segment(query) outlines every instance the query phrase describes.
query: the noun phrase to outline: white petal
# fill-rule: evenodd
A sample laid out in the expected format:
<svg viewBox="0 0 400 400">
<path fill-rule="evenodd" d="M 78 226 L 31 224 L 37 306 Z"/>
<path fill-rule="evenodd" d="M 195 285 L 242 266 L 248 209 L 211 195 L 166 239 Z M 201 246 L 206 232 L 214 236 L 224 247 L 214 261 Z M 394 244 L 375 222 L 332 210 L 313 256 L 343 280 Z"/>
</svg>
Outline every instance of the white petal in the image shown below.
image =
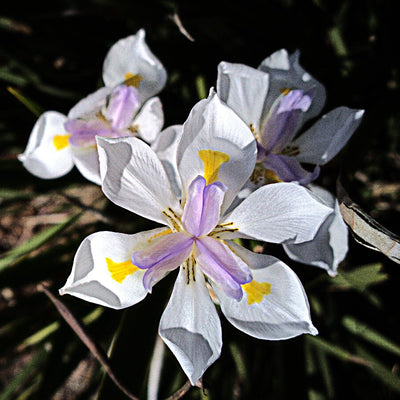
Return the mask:
<svg viewBox="0 0 400 400">
<path fill-rule="evenodd" d="M 130 137 L 114 139 L 97 138 L 103 192 L 114 203 L 135 213 L 160 223 L 170 225 L 170 220 L 162 213 L 171 207 L 176 213 L 180 213 L 180 205 L 172 190 L 168 177 L 159 159 L 152 149 L 141 140 L 134 137 Z"/>
<path fill-rule="evenodd" d="M 339 265 L 344 259 L 348 250 L 348 230 L 341 215 L 337 199 L 330 193 L 326 190 L 315 185 L 310 185 L 309 188 L 319 197 L 321 202 L 334 209 L 334 212 L 328 216 L 318 231 L 314 239 L 308 242 L 298 244 L 284 243 L 284 248 L 288 255 L 294 260 L 302 263 L 316 266 L 325 269 L 331 276 L 335 276 Z"/>
<path fill-rule="evenodd" d="M 234 110 L 248 125 L 252 124 L 256 131 L 260 133 L 261 128 L 260 126 L 266 98 L 268 93 L 269 83 L 269 78 L 268 74 L 253 68 L 240 64 L 234 64 L 225 62 L 221 62 L 218 66 L 217 89 L 218 96 Z"/>
<path fill-rule="evenodd" d="M 253 278 L 256 282 L 271 284 L 270 293 L 259 298 L 259 302 L 249 304 L 248 293 L 244 290 L 243 300 L 237 301 L 227 296 L 215 284 L 213 287 L 219 299 L 223 313 L 226 317 L 235 327 L 248 334 L 259 339 L 274 340 L 287 339 L 305 333 L 316 335 L 317 331 L 312 324 L 310 315 L 309 304 L 302 285 L 295 273 L 285 264 L 274 257 L 253 253 L 242 248 L 238 253 L 251 268 L 254 264 L 259 269 L 252 269 Z M 234 246 L 236 251 L 239 246 Z"/>
<path fill-rule="evenodd" d="M 182 138 L 178 146 L 177 158 L 179 171 L 182 181 L 183 198 L 186 198 L 186 191 L 190 183 L 199 175 L 204 176 L 204 165 L 199 156 L 198 151 L 204 149 L 222 152 L 230 156 L 229 161 L 222 164 L 219 170 L 218 178 L 227 188 L 222 209 L 223 213 L 227 208 L 253 171 L 256 157 L 256 143 L 253 135 L 244 122 L 211 91 L 209 97 L 195 105 L 183 127 Z"/>
<path fill-rule="evenodd" d="M 271 69 L 277 69 L 284 70 L 288 71 L 290 68 L 290 64 L 289 57 L 288 53 L 286 49 L 280 49 L 272 54 L 268 57 L 262 61 L 260 67 L 267 67 Z"/>
<path fill-rule="evenodd" d="M 121 263 L 130 260 L 134 251 L 148 246 L 150 238 L 164 229 L 155 229 L 155 230 L 143 232 L 131 235 L 112 232 L 97 232 L 85 238 L 78 249 L 74 261 L 72 271 L 64 287 L 60 290 L 60 294 L 69 294 L 87 301 L 117 309 L 125 308 L 137 303 L 143 299 L 147 293 L 141 282 L 145 271 L 137 270 L 128 276 L 120 283 L 113 279 L 107 265 L 106 257 L 116 263 Z"/>
<path fill-rule="evenodd" d="M 103 66 L 103 79 L 106 86 L 114 86 L 122 83 L 125 79 L 127 74 L 140 75 L 142 79 L 138 88 L 140 95 L 141 103 L 155 95 L 164 87 L 167 77 L 166 71 L 160 61 L 150 50 L 145 41 L 145 32 L 142 28 L 134 35 L 129 36 L 116 42 L 110 49 L 105 58 Z"/>
<path fill-rule="evenodd" d="M 300 162 L 304 162 L 321 165 L 325 164 L 333 158 L 345 145 L 361 122 L 364 110 L 355 110 L 345 107 L 339 107 L 324 115 L 311 128 L 301 135 L 292 144 L 299 147 L 300 154 L 296 157 Z"/>
<path fill-rule="evenodd" d="M 306 91 L 313 90 L 312 103 L 309 109 L 305 114 L 304 120 L 309 119 L 319 114 L 325 104 L 326 96 L 326 92 L 324 86 L 303 69 L 299 63 L 299 50 L 289 56 L 285 49 L 281 49 L 274 53 L 263 61 L 257 69 L 268 73 L 270 77 L 270 91 L 267 103 L 267 109 L 270 109 L 272 104 L 282 92 L 285 89 L 298 89 Z"/>
<path fill-rule="evenodd" d="M 164 122 L 164 118 L 162 106 L 160 99 L 157 97 L 155 97 L 150 99 L 145 103 L 136 117 L 133 122 L 133 126 L 138 129 L 138 135 L 148 143 L 153 143 L 159 134 Z"/>
<path fill-rule="evenodd" d="M 107 96 L 111 94 L 113 88 L 104 87 L 99 89 L 95 92 L 91 94 L 81 100 L 69 111 L 68 116 L 69 119 L 74 119 L 89 115 L 92 115 L 103 108 L 106 104 Z"/>
<path fill-rule="evenodd" d="M 252 193 L 220 222 L 232 222 L 239 231 L 230 235 L 225 233 L 224 237 L 250 237 L 268 242 L 279 243 L 289 240 L 299 243 L 313 239 L 320 226 L 332 210 L 314 199 L 307 189 L 296 184 L 290 183 L 276 183 L 261 187 Z"/>
<path fill-rule="evenodd" d="M 96 147 L 77 147 L 71 146 L 73 160 L 75 165 L 83 176 L 90 181 L 98 185 L 101 185 L 100 171 L 99 166 L 98 152 Z"/>
<path fill-rule="evenodd" d="M 40 178 L 47 179 L 58 178 L 68 173 L 73 167 L 73 162 L 69 145 L 62 149 L 58 150 L 55 146 L 53 141 L 54 137 L 58 135 L 63 136 L 68 134 L 64 128 L 64 124 L 68 118 L 64 115 L 55 111 L 47 111 L 41 115 L 35 124 L 29 138 L 27 146 L 24 153 L 20 154 L 18 158 L 29 172 Z"/>
<path fill-rule="evenodd" d="M 220 322 L 214 305 L 209 296 L 203 275 L 198 268 L 195 268 L 196 280 L 191 279 L 188 285 L 186 271 L 181 268 L 170 299 L 160 321 L 159 334 L 178 360 L 181 366 L 193 385 L 202 376 L 205 371 L 220 355 L 222 344 L 222 335 Z"/>
<path fill-rule="evenodd" d="M 179 198 L 181 197 L 181 184 L 177 164 L 177 148 L 183 132 L 183 125 L 174 125 L 165 129 L 158 135 L 156 139 L 151 145 L 152 148 L 160 159 L 167 174 L 173 190 L 176 196 Z"/>
</svg>

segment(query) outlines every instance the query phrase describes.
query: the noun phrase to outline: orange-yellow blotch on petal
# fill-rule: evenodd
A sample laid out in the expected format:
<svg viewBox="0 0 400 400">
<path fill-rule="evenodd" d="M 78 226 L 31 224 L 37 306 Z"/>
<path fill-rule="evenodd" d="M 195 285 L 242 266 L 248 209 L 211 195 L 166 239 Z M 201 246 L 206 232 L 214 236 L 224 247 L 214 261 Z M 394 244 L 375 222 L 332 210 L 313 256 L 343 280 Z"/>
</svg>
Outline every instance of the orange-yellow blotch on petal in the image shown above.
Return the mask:
<svg viewBox="0 0 400 400">
<path fill-rule="evenodd" d="M 125 81 L 124 79 L 124 84 L 127 86 L 132 86 L 136 88 L 138 87 L 142 79 L 143 79 L 141 75 L 137 74 L 127 73 L 124 75 Z"/>
<path fill-rule="evenodd" d="M 242 287 L 247 294 L 248 295 L 247 299 L 248 305 L 254 304 L 255 303 L 259 303 L 263 300 L 264 296 L 269 295 L 271 292 L 271 283 L 265 282 L 258 282 L 253 279 L 252 281 L 246 284 L 242 285 Z"/>
<path fill-rule="evenodd" d="M 65 134 L 67 135 L 55 135 L 53 138 L 53 144 L 56 149 L 57 150 L 61 150 L 69 146 L 69 137 L 72 135 L 68 134 Z"/>
<path fill-rule="evenodd" d="M 122 283 L 127 276 L 132 274 L 136 272 L 136 271 L 140 269 L 132 263 L 131 260 L 124 261 L 119 263 L 115 262 L 111 259 L 106 257 L 105 259 L 106 261 L 108 270 L 111 274 L 112 279 L 119 283 Z"/>
<path fill-rule="evenodd" d="M 224 163 L 229 161 L 230 158 L 228 154 L 218 151 L 203 149 L 198 151 L 198 155 L 204 164 L 204 177 L 206 180 L 207 185 L 213 183 L 217 180 L 220 166 Z"/>
</svg>

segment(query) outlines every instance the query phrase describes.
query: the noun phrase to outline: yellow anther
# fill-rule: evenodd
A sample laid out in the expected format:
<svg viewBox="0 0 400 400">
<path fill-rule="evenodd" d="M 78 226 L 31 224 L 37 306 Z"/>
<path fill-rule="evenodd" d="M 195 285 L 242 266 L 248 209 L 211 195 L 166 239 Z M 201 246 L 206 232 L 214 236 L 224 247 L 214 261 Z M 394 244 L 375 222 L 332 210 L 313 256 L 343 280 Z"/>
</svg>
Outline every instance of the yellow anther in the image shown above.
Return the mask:
<svg viewBox="0 0 400 400">
<path fill-rule="evenodd" d="M 121 283 L 122 283 L 127 276 L 132 274 L 136 272 L 136 271 L 140 269 L 132 263 L 131 260 L 124 261 L 119 263 L 115 262 L 111 259 L 106 257 L 105 259 L 106 261 L 108 270 L 111 274 L 111 278 L 115 280 L 116 282 Z"/>
<path fill-rule="evenodd" d="M 248 295 L 247 299 L 248 305 L 254 304 L 255 303 L 259 303 L 263 300 L 264 296 L 269 295 L 271 292 L 271 284 L 267 282 L 258 282 L 253 279 L 252 281 L 246 284 L 242 285 L 242 286 L 244 290 L 247 294 Z"/>
<path fill-rule="evenodd" d="M 217 180 L 220 166 L 224 163 L 229 161 L 230 157 L 225 153 L 219 151 L 209 150 L 204 149 L 198 151 L 198 155 L 204 164 L 204 177 L 206 180 L 207 185 L 213 183 Z"/>
<path fill-rule="evenodd" d="M 65 148 L 69 145 L 69 138 L 71 135 L 69 134 L 65 134 L 67 135 L 55 135 L 53 138 L 53 144 L 56 149 L 57 150 L 61 150 Z"/>
<path fill-rule="evenodd" d="M 168 228 L 168 229 L 162 231 L 154 235 L 148 239 L 149 244 L 153 239 L 154 239 L 158 237 L 159 237 L 172 233 L 172 230 Z"/>
<path fill-rule="evenodd" d="M 280 91 L 285 97 L 292 89 L 288 88 L 281 88 Z"/>
<path fill-rule="evenodd" d="M 264 182 L 265 184 L 274 183 L 283 182 L 283 181 L 279 179 L 275 172 L 269 169 L 265 169 L 264 174 Z"/>
<path fill-rule="evenodd" d="M 132 86 L 136 88 L 138 87 L 142 79 L 143 79 L 141 75 L 137 74 L 127 73 L 124 75 L 125 79 L 124 84 L 127 86 Z"/>
</svg>

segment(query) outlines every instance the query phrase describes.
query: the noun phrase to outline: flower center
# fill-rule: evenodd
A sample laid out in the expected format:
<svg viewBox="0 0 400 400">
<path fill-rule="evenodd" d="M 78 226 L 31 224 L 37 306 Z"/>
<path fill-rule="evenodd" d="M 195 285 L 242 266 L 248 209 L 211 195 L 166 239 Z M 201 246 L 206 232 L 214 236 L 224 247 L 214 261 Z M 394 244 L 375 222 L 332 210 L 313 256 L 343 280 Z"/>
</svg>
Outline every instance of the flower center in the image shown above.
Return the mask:
<svg viewBox="0 0 400 400">
<path fill-rule="evenodd" d="M 139 93 L 134 84 L 127 85 L 123 84 L 116 87 L 108 98 L 104 107 L 100 111 L 98 108 L 79 118 L 68 120 L 64 125 L 65 130 L 69 133 L 69 144 L 78 147 L 89 147 L 96 146 L 95 136 L 108 137 L 120 137 L 129 136 L 137 132 L 137 128 L 131 124 L 140 107 Z"/>
</svg>

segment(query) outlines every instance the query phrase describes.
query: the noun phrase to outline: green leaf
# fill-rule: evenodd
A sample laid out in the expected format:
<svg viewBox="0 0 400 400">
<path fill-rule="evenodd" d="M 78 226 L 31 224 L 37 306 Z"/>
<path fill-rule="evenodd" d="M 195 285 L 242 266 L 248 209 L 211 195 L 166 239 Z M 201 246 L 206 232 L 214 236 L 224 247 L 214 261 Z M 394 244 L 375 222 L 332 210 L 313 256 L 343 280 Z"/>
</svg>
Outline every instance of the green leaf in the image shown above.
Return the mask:
<svg viewBox="0 0 400 400">
<path fill-rule="evenodd" d="M 0 188 L 0 199 L 4 200 L 8 200 L 23 199 L 27 198 L 27 199 L 31 198 L 36 195 L 35 194 L 31 192 L 18 190 L 6 188 Z"/>
<path fill-rule="evenodd" d="M 362 292 L 366 290 L 369 286 L 377 284 L 382 282 L 388 279 L 388 275 L 381 271 L 382 267 L 382 263 L 374 263 L 361 266 L 351 271 L 340 271 L 339 273 L 332 281 L 334 285 L 339 286 L 345 288 L 352 288 L 358 291 Z"/>
<path fill-rule="evenodd" d="M 343 36 L 339 28 L 339 27 L 336 26 L 331 28 L 328 32 L 328 36 L 331 43 L 336 53 L 339 57 L 344 57 L 348 55 L 348 52 L 347 47 L 344 41 Z"/>
<path fill-rule="evenodd" d="M 26 383 L 37 369 L 41 366 L 45 359 L 47 355 L 47 351 L 43 348 L 37 352 L 29 363 L 24 367 L 20 373 L 16 375 L 0 394 L 0 400 L 5 400 L 10 399 L 12 394 L 13 394 Z"/>
<path fill-rule="evenodd" d="M 33 101 L 28 98 L 20 93 L 18 90 L 10 86 L 6 88 L 12 95 L 24 105 L 34 114 L 38 117 L 43 113 L 43 109 Z"/>
<path fill-rule="evenodd" d="M 207 89 L 205 81 L 204 76 L 200 75 L 196 77 L 196 86 L 199 99 L 203 99 L 207 97 Z"/>
<path fill-rule="evenodd" d="M 353 354 L 339 346 L 332 343 L 320 337 L 316 337 L 307 335 L 306 340 L 313 346 L 325 353 L 330 354 L 335 357 L 343 361 L 350 362 L 366 366 L 370 366 L 370 363 L 366 360 Z"/>
<path fill-rule="evenodd" d="M 79 212 L 74 214 L 65 221 L 59 224 L 52 226 L 41 232 L 37 234 L 27 241 L 15 247 L 7 253 L 4 257 L 0 259 L 0 273 L 7 268 L 12 265 L 19 261 L 25 256 L 31 252 L 37 249 L 44 244 L 50 240 L 65 229 L 71 224 L 77 220 L 84 212 Z"/>
<path fill-rule="evenodd" d="M 345 316 L 342 320 L 342 322 L 346 329 L 347 329 L 354 334 L 375 345 L 396 355 L 396 356 L 400 356 L 400 346 L 384 336 L 366 324 L 362 322 L 351 316 Z"/>
<path fill-rule="evenodd" d="M 371 364 L 371 372 L 377 377 L 385 384 L 391 389 L 399 393 L 400 393 L 400 378 L 393 373 L 391 369 L 384 365 L 374 357 L 361 345 L 357 344 L 357 353 Z"/>
<path fill-rule="evenodd" d="M 45 340 L 54 332 L 60 327 L 60 322 L 56 321 L 52 323 L 41 329 L 32 335 L 28 337 L 23 341 L 19 347 L 20 350 L 28 346 L 35 345 Z M 98 307 L 81 319 L 84 325 L 88 325 L 95 321 L 102 315 L 104 311 L 104 307 Z"/>
</svg>

